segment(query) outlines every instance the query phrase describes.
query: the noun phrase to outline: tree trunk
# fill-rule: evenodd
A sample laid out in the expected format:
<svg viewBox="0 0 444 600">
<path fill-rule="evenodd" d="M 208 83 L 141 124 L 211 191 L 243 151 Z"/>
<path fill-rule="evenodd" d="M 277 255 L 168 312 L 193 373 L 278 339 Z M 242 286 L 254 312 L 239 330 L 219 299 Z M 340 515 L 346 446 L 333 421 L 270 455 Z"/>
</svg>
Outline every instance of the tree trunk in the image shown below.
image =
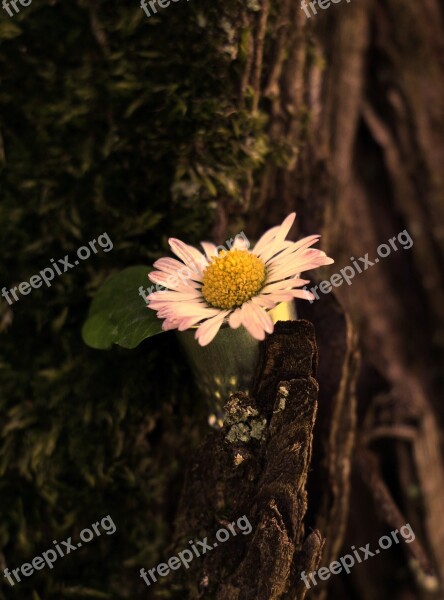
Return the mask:
<svg viewBox="0 0 444 600">
<path fill-rule="evenodd" d="M 245 217 L 247 234 L 253 238 L 293 210 L 298 211 L 299 235 L 323 232 L 322 248 L 337 261 L 323 273 L 326 278 L 349 266 L 350 279 L 333 290 L 343 308 L 318 289 L 319 301 L 299 307 L 302 316 L 315 324 L 320 359 L 317 380 L 320 387 L 318 413 L 311 438 L 314 401 L 310 412 L 297 392 L 290 394 L 292 405 L 282 443 L 292 440 L 299 425 L 306 432 L 299 441 L 308 464 L 289 473 L 282 499 L 272 487 L 260 495 L 268 472 L 266 464 L 258 460 L 248 484 L 240 479 L 230 491 L 242 497 L 242 510 L 250 513 L 260 531 L 246 548 L 237 548 L 236 565 L 211 598 L 302 598 L 307 590 L 298 578 L 301 570 L 314 570 L 368 543 L 374 548 L 379 537 L 410 523 L 416 540 L 399 544 L 337 576 L 312 586 L 310 593 L 319 598 L 443 598 L 444 571 L 444 472 L 442 448 L 443 413 L 438 392 L 442 376 L 444 333 L 443 251 L 444 247 L 443 165 L 444 161 L 444 44 L 443 5 L 436 0 L 406 3 L 399 0 L 344 0 L 307 18 L 297 1 L 285 0 L 279 4 L 262 0 L 260 11 L 248 20 L 250 57 L 239 83 L 241 106 L 248 90 L 253 90 L 253 110 L 260 108 L 269 114 L 269 136 L 289 158 L 284 165 L 270 162 L 261 173 L 250 172 L 242 206 L 221 199 L 215 233 L 222 240 L 226 223 L 238 217 Z M 266 418 L 272 440 L 274 415 L 267 414 L 273 402 L 259 408 Z M 283 460 L 279 448 L 259 450 L 273 460 Z M 308 489 L 301 506 L 289 498 Z M 288 379 L 282 364 L 273 384 Z M 282 362 L 282 350 L 277 343 L 271 352 Z M 192 492 L 187 487 L 183 496 L 191 507 Z M 292 379 L 311 376 L 295 372 Z M 358 371 L 357 342 L 361 353 Z M 252 400 L 260 404 L 260 394 Z"/>
</svg>

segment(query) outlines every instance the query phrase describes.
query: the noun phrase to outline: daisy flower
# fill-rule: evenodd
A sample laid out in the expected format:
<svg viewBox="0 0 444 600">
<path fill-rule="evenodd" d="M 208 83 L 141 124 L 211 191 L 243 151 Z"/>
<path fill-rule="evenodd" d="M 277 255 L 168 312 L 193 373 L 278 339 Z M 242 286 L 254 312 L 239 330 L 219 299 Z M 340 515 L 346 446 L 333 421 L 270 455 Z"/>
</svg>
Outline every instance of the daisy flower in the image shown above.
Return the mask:
<svg viewBox="0 0 444 600">
<path fill-rule="evenodd" d="M 202 241 L 203 253 L 177 239 L 169 238 L 169 246 L 179 260 L 171 258 L 161 258 L 154 263 L 155 270 L 147 276 L 153 283 L 164 286 L 167 290 L 152 292 L 147 298 L 149 308 L 157 311 L 157 316 L 164 320 L 162 326 L 163 330 L 176 329 L 182 331 L 196 326 L 195 338 L 202 347 L 213 340 L 223 323 L 227 323 L 232 329 L 243 325 L 254 338 L 262 340 L 273 331 L 274 325 L 268 311 L 280 303 L 297 298 L 314 300 L 313 294 L 307 290 L 297 289 L 310 282 L 299 278 L 301 272 L 335 262 L 322 251 L 310 247 L 319 240 L 320 235 L 313 235 L 294 242 L 285 239 L 297 215 L 292 212 L 280 225 L 270 229 L 261 237 L 252 250 L 248 249 L 246 242 L 238 236 L 230 249 L 219 252 L 214 244 Z"/>
</svg>

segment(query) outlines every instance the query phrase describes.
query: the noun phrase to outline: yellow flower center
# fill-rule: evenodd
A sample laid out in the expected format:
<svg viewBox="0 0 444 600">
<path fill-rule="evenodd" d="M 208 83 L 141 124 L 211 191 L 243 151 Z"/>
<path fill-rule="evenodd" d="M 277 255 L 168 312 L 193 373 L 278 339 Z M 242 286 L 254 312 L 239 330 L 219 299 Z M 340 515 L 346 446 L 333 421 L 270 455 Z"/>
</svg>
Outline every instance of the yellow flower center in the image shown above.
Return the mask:
<svg viewBox="0 0 444 600">
<path fill-rule="evenodd" d="M 207 303 L 216 308 L 229 309 L 240 306 L 254 296 L 262 288 L 266 275 L 265 265 L 261 259 L 246 250 L 235 250 L 229 251 L 221 251 L 218 257 L 214 257 L 203 273 L 203 281 L 202 294 Z"/>
</svg>

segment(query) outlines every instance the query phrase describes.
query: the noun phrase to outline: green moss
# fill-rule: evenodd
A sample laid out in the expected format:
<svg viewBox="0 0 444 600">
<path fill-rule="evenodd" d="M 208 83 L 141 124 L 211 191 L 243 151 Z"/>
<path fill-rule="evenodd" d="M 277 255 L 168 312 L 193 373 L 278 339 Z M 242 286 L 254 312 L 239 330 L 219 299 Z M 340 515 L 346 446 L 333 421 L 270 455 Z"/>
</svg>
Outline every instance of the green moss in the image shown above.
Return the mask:
<svg viewBox="0 0 444 600">
<path fill-rule="evenodd" d="M 249 32 L 240 25 L 244 2 L 179 2 L 149 20 L 138 5 L 112 1 L 57 3 L 42 0 L 22 9 L 14 20 L 0 16 L 2 86 L 0 90 L 1 174 L 0 230 L 1 286 L 14 287 L 49 265 L 51 257 L 58 260 L 106 231 L 114 244 L 112 252 L 98 254 L 9 307 L 3 299 L 0 304 L 0 545 L 8 567 L 15 568 L 50 547 L 53 539 L 64 540 L 110 513 L 117 527 L 116 534 L 95 539 L 88 546 L 19 584 L 22 597 L 53 599 L 101 597 L 104 592 L 111 598 L 146 597 L 146 589 L 138 575 L 139 567 L 155 565 L 169 538 L 185 460 L 198 437 L 205 410 L 194 398 L 194 391 L 172 333 L 149 341 L 133 352 L 116 349 L 104 353 L 86 348 L 79 335 L 93 294 L 111 273 L 135 264 L 149 264 L 167 250 L 167 238 L 172 235 L 191 243 L 210 238 L 218 199 L 240 202 L 248 171 L 261 168 L 271 150 L 265 132 L 266 120 L 238 101 L 238 82 L 246 59 L 245 46 Z"/>
</svg>

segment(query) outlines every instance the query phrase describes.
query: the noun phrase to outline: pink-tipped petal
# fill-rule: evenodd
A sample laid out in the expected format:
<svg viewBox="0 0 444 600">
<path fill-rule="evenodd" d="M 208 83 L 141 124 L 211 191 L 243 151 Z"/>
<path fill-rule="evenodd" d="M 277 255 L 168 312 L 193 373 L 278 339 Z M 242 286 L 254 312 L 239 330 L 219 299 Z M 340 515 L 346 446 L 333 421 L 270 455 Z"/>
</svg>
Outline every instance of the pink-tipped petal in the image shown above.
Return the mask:
<svg viewBox="0 0 444 600">
<path fill-rule="evenodd" d="M 191 317 L 182 318 L 178 326 L 178 330 L 180 331 L 184 331 L 194 326 L 200 322 L 201 320 L 202 322 L 202 317 L 200 316 L 195 316 Z"/>
<path fill-rule="evenodd" d="M 286 290 L 297 287 L 301 287 L 309 283 L 309 280 L 306 280 L 295 277 L 295 278 L 281 280 L 275 281 L 277 282 L 267 284 L 261 291 L 261 293 L 268 293 L 276 291 Z"/>
<path fill-rule="evenodd" d="M 174 319 L 166 319 L 162 324 L 162 330 L 167 331 L 174 329 L 176 329 L 178 326 L 178 321 L 177 321 Z"/>
<path fill-rule="evenodd" d="M 274 240 L 274 245 L 279 245 L 283 243 L 291 228 L 294 222 L 296 217 L 296 213 L 294 212 L 288 215 L 284 220 L 279 229 Z"/>
<path fill-rule="evenodd" d="M 274 302 L 274 306 L 282 302 L 287 302 L 293 299 L 293 290 L 287 290 L 289 291 L 285 291 L 277 292 L 267 295 L 262 296 L 262 298 L 266 298 L 268 297 Z"/>
<path fill-rule="evenodd" d="M 196 317 L 203 319 L 212 317 L 220 314 L 220 310 L 208 308 L 205 304 L 196 302 L 185 302 L 180 304 L 168 302 L 163 303 L 151 303 L 150 307 L 158 311 L 159 318 L 168 318 L 172 316 L 179 319 L 185 318 Z"/>
<path fill-rule="evenodd" d="M 168 241 L 173 252 L 192 270 L 198 275 L 201 275 L 203 267 L 207 264 L 206 258 L 195 248 L 186 244 L 180 240 L 171 237 Z"/>
<path fill-rule="evenodd" d="M 241 236 L 237 235 L 234 240 L 233 244 L 230 250 L 248 250 L 249 246 L 249 243 Z"/>
<path fill-rule="evenodd" d="M 156 261 L 153 266 L 160 271 L 173 276 L 176 275 L 181 281 L 190 280 L 200 282 L 202 281 L 201 271 L 196 267 L 193 269 L 181 262 L 175 259 L 166 257 L 168 258 L 162 258 Z"/>
<path fill-rule="evenodd" d="M 238 308 L 235 311 L 230 314 L 229 319 L 229 326 L 233 329 L 237 329 L 242 323 L 241 310 L 242 309 Z"/>
<path fill-rule="evenodd" d="M 298 298 L 311 301 L 315 299 L 314 295 L 309 291 L 307 290 L 293 290 L 292 293 L 295 298 Z"/>
<path fill-rule="evenodd" d="M 156 260 L 153 265 L 157 270 L 163 271 L 167 273 L 175 273 L 179 270 L 184 267 L 184 263 L 181 262 L 176 259 L 169 257 L 163 257 L 163 258 Z"/>
<path fill-rule="evenodd" d="M 267 279 L 270 283 L 275 282 L 308 270 L 333 263 L 334 261 L 320 252 L 315 250 L 308 250 L 300 255 L 289 256 L 287 262 L 278 266 L 274 266 L 269 269 Z"/>
<path fill-rule="evenodd" d="M 267 261 L 267 267 L 272 267 L 280 264 L 286 261 L 290 257 L 297 255 L 314 244 L 320 239 L 320 235 L 313 235 L 302 239 L 297 242 L 290 242 L 288 246 L 281 252 L 273 257 Z"/>
<path fill-rule="evenodd" d="M 267 244 L 266 244 L 259 254 L 260 258 L 265 262 L 271 259 L 275 255 L 279 252 L 279 253 L 286 249 L 288 245 L 284 243 L 286 237 L 293 224 L 296 217 L 296 213 L 292 213 L 288 215 L 279 228 L 277 232 L 275 237 Z"/>
<path fill-rule="evenodd" d="M 251 298 L 251 302 L 265 309 L 270 309 L 274 308 L 277 304 L 278 303 L 274 300 L 272 295 L 259 294 L 261 295 Z"/>
<path fill-rule="evenodd" d="M 264 329 L 266 333 L 271 334 L 274 329 L 274 325 L 272 320 L 270 316 L 266 311 L 255 304 L 251 303 L 252 308 L 256 319 L 261 325 Z"/>
<path fill-rule="evenodd" d="M 256 318 L 253 306 L 255 306 L 248 302 L 243 304 L 241 309 L 242 313 L 242 322 L 244 326 L 250 334 L 251 336 L 260 341 L 265 340 L 265 331 L 263 327 L 260 323 Z"/>
<path fill-rule="evenodd" d="M 177 302 L 181 302 L 198 299 L 202 297 L 200 290 L 195 290 L 187 292 L 167 291 L 161 291 L 155 292 L 149 295 L 148 298 L 151 301 L 155 300 L 159 300 L 163 302 L 170 301 Z"/>
<path fill-rule="evenodd" d="M 281 226 L 276 226 L 271 228 L 263 234 L 253 248 L 252 253 L 258 256 L 269 242 L 274 239 L 280 227 Z"/>
<path fill-rule="evenodd" d="M 224 311 L 215 317 L 207 320 L 199 326 L 196 332 L 195 337 L 198 342 L 200 346 L 205 346 L 209 344 L 214 338 L 217 334 L 222 324 L 225 317 L 228 313 L 228 311 Z"/>
<path fill-rule="evenodd" d="M 201 246 L 203 247 L 207 259 L 218 256 L 217 255 L 217 248 L 215 244 L 207 242 L 201 242 Z"/>
<path fill-rule="evenodd" d="M 192 281 L 191 279 L 180 279 L 177 274 L 167 274 L 163 272 L 159 271 L 154 271 L 149 274 L 149 278 L 151 282 L 161 285 L 171 290 L 182 291 L 191 291 L 190 288 L 197 289 L 201 287 L 200 283 Z"/>
</svg>

